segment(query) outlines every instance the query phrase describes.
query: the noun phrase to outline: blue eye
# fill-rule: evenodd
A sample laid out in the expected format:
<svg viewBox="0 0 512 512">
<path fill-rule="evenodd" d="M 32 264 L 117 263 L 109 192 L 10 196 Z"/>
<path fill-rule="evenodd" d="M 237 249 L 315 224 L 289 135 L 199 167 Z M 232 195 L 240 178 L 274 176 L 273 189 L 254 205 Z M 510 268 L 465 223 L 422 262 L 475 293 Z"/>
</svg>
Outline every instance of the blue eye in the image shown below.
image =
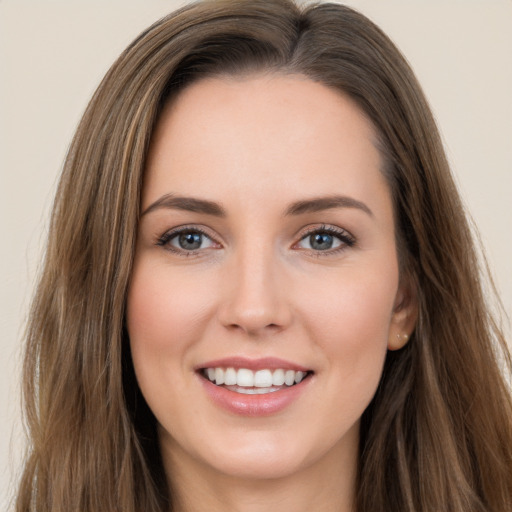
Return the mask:
<svg viewBox="0 0 512 512">
<path fill-rule="evenodd" d="M 317 252 L 330 251 L 345 247 L 350 247 L 354 245 L 355 241 L 352 236 L 345 231 L 332 228 L 324 228 L 318 228 L 308 233 L 298 242 L 297 247 Z"/>
<path fill-rule="evenodd" d="M 340 245 L 340 241 L 336 239 L 333 235 L 325 233 L 317 233 L 309 236 L 309 243 L 312 249 L 317 250 L 327 250 Z"/>
<path fill-rule="evenodd" d="M 196 233 L 190 232 L 188 233 L 181 233 L 175 236 L 171 241 L 171 245 L 178 245 L 180 249 L 189 250 L 196 250 L 200 248 L 202 244 L 203 240 L 203 235 L 200 233 Z"/>
<path fill-rule="evenodd" d="M 166 247 L 175 252 L 192 252 L 209 248 L 215 246 L 215 242 L 203 232 L 197 229 L 184 228 L 186 229 L 174 230 L 166 233 L 158 240 L 157 244 Z"/>
</svg>

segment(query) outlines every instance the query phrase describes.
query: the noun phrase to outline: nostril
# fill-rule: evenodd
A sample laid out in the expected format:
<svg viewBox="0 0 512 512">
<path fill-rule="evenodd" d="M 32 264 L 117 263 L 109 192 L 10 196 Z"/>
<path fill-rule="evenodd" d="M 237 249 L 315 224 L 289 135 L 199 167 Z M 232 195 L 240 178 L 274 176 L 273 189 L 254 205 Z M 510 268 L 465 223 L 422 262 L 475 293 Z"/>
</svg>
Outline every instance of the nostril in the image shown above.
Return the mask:
<svg viewBox="0 0 512 512">
<path fill-rule="evenodd" d="M 283 291 L 283 287 L 278 285 L 277 281 L 270 275 L 264 275 L 257 270 L 259 265 L 255 264 L 237 279 L 231 278 L 219 301 L 218 318 L 222 325 L 231 330 L 241 330 L 247 334 L 254 335 L 264 332 L 277 332 L 283 329 L 290 323 L 291 315 L 291 310 L 287 295 Z"/>
<path fill-rule="evenodd" d="M 256 335 L 260 335 L 266 332 L 280 332 L 285 326 L 275 322 L 268 322 L 268 314 L 241 314 L 233 321 L 224 323 L 225 327 L 234 331 L 239 330 L 249 335 L 255 336 Z"/>
</svg>

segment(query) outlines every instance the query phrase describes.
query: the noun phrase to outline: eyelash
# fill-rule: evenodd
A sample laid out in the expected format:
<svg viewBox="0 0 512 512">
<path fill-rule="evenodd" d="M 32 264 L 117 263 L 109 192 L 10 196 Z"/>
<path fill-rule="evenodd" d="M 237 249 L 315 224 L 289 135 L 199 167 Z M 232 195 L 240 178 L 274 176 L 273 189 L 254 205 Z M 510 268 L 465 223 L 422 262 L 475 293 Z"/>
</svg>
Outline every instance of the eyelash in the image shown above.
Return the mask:
<svg viewBox="0 0 512 512">
<path fill-rule="evenodd" d="M 172 246 L 169 242 L 174 238 L 182 234 L 189 233 L 200 234 L 214 242 L 214 239 L 204 230 L 199 227 L 195 226 L 182 226 L 168 231 L 158 238 L 156 245 L 164 247 L 167 250 L 176 254 L 180 256 L 188 257 L 196 255 L 201 251 L 199 250 L 190 250 L 188 251 L 183 249 L 181 250 Z"/>
<path fill-rule="evenodd" d="M 356 239 L 350 233 L 343 229 L 325 225 L 312 227 L 302 233 L 299 240 L 292 247 L 296 247 L 298 244 L 312 235 L 317 234 L 327 234 L 336 237 L 341 241 L 341 245 L 334 249 L 328 249 L 323 251 L 319 250 L 309 250 L 305 249 L 306 252 L 317 257 L 334 255 L 356 245 Z M 209 239 L 214 243 L 217 243 L 206 231 L 197 226 L 183 226 L 168 231 L 158 238 L 156 242 L 156 246 L 161 246 L 170 251 L 180 256 L 188 257 L 198 255 L 202 249 L 192 250 L 186 250 L 173 247 L 169 242 L 173 239 L 181 234 L 189 233 L 200 234 Z"/>
<path fill-rule="evenodd" d="M 322 225 L 310 228 L 301 234 L 299 241 L 294 244 L 294 246 L 306 239 L 314 234 L 327 234 L 336 237 L 341 241 L 341 245 L 336 248 L 323 251 L 319 250 L 307 250 L 308 253 L 316 257 L 329 256 L 338 254 L 343 251 L 356 245 L 356 240 L 350 233 L 343 229 L 332 226 Z"/>
</svg>

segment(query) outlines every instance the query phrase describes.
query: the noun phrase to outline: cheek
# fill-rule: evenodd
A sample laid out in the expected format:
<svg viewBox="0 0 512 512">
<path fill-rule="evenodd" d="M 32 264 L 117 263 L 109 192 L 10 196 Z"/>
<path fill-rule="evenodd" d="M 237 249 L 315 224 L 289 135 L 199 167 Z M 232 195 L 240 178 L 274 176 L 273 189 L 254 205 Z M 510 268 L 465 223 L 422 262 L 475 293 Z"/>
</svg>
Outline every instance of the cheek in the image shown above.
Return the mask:
<svg viewBox="0 0 512 512">
<path fill-rule="evenodd" d="M 333 378 L 343 379 L 343 386 L 349 385 L 354 391 L 367 389 L 369 394 L 378 383 L 387 349 L 390 325 L 392 317 L 398 285 L 398 266 L 391 260 L 385 271 L 371 271 L 372 266 L 366 266 L 364 271 L 344 269 L 330 279 L 327 286 L 320 287 L 311 282 L 307 294 L 303 293 L 303 306 L 300 313 L 310 337 L 329 359 L 328 366 L 337 368 L 332 372 Z"/>
<path fill-rule="evenodd" d="M 168 265 L 151 262 L 141 258 L 134 266 L 130 288 L 128 293 L 126 318 L 133 364 L 139 385 L 150 406 L 154 405 L 155 400 L 165 400 L 165 391 L 170 380 L 179 388 L 182 381 L 177 377 L 182 374 L 187 361 L 186 357 L 188 346 L 200 337 L 201 323 L 200 319 L 205 313 L 207 306 L 194 287 L 178 272 L 171 272 Z"/>
<path fill-rule="evenodd" d="M 144 344 L 149 348 L 172 351 L 179 351 L 182 345 L 197 329 L 201 322 L 201 318 L 206 315 L 210 304 L 208 297 L 204 292 L 198 293 L 197 283 L 189 281 L 184 273 L 173 271 L 166 265 L 151 265 L 143 260 L 135 264 L 127 300 L 127 325 L 132 345 Z"/>
<path fill-rule="evenodd" d="M 178 306 L 179 302 L 173 294 L 166 293 L 165 283 L 158 279 L 154 272 L 149 272 L 144 269 L 137 268 L 134 273 L 127 300 L 127 325 L 134 357 L 143 348 L 150 351 L 155 350 L 172 350 L 175 345 L 167 343 L 174 320 L 172 313 Z"/>
<path fill-rule="evenodd" d="M 341 334 L 345 337 L 350 334 L 355 341 L 373 338 L 378 334 L 386 337 L 393 311 L 397 293 L 399 277 L 398 266 L 394 252 L 391 247 L 388 254 L 381 255 L 377 254 L 353 265 L 348 264 L 329 274 L 328 278 L 309 283 L 308 288 L 308 300 L 306 310 L 315 311 L 314 317 L 322 316 L 325 324 L 329 328 L 332 335 Z"/>
</svg>

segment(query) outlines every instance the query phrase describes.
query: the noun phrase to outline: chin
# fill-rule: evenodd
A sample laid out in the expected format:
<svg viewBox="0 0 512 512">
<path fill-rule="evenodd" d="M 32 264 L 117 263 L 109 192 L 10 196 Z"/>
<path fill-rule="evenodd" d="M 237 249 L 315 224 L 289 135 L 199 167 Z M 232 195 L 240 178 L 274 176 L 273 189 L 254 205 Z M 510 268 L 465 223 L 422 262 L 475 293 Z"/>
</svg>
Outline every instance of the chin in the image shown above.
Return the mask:
<svg viewBox="0 0 512 512">
<path fill-rule="evenodd" d="M 238 447 L 234 450 L 230 450 L 230 454 L 223 454 L 223 458 L 217 458 L 212 465 L 216 466 L 217 471 L 227 476 L 245 480 L 263 480 L 282 479 L 298 473 L 308 465 L 305 455 L 297 448 L 286 447 L 281 443 L 262 443 L 255 446 Z"/>
<path fill-rule="evenodd" d="M 196 456 L 203 465 L 220 474 L 233 478 L 250 481 L 276 480 L 308 473 L 308 469 L 325 465 L 326 468 L 336 466 L 348 455 L 351 463 L 357 455 L 359 432 L 359 425 L 355 424 L 340 438 L 340 432 L 320 434 L 315 429 L 311 432 L 301 430 L 300 425 L 295 429 L 288 428 L 284 431 L 259 430 L 231 432 L 227 439 L 213 435 L 208 438 L 209 446 L 197 447 Z"/>
</svg>

